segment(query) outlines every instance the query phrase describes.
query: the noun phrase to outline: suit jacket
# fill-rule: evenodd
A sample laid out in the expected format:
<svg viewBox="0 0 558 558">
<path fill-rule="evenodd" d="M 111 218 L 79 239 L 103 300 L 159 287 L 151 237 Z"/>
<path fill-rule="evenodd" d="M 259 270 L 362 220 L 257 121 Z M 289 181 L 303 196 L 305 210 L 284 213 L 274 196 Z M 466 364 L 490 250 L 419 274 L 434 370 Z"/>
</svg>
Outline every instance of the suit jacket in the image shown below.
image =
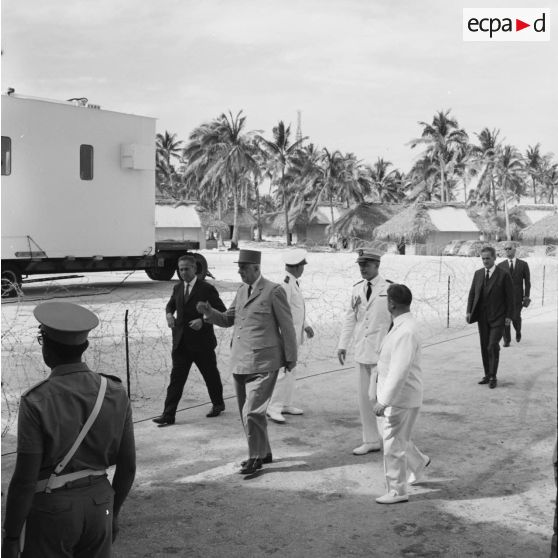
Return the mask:
<svg viewBox="0 0 558 558">
<path fill-rule="evenodd" d="M 207 321 L 223 327 L 234 327 L 231 345 L 231 357 L 230 364 L 233 374 L 250 374 L 268 372 L 277 370 L 289 362 L 296 363 L 297 357 L 297 347 L 296 336 L 291 313 L 284 289 L 279 285 L 261 277 L 249 298 L 248 296 L 248 285 L 244 284 L 240 286 L 230 307 L 225 312 L 214 309 L 206 316 Z"/>
<path fill-rule="evenodd" d="M 200 330 L 196 331 L 189 327 L 188 323 L 192 320 L 203 317 L 195 308 L 198 301 L 208 301 L 215 308 L 224 312 L 226 308 L 214 286 L 198 277 L 186 302 L 184 298 L 184 281 L 180 281 L 174 286 L 171 296 L 166 306 L 166 313 L 176 314 L 175 325 L 172 329 L 173 349 L 177 348 L 183 337 L 190 351 L 202 351 L 215 349 L 217 343 L 212 324 L 204 322 Z"/>
<path fill-rule="evenodd" d="M 516 263 L 514 266 L 513 274 L 510 273 L 512 280 L 513 290 L 514 294 L 515 310 L 520 310 L 524 297 L 529 298 L 531 285 L 530 280 L 530 272 L 529 267 L 526 261 L 516 258 Z M 509 260 L 507 259 L 498 264 L 498 266 L 506 271 L 510 272 Z"/>
<path fill-rule="evenodd" d="M 509 272 L 504 271 L 501 267 L 495 266 L 494 270 L 485 289 L 485 316 L 489 324 L 493 327 L 500 325 L 503 326 L 506 318 L 512 319 L 514 309 L 513 290 L 511 278 Z M 474 275 L 468 298 L 467 311 L 470 316 L 469 323 L 473 323 L 479 320 L 479 300 L 483 286 L 486 270 L 483 268 L 476 271 Z"/>
<path fill-rule="evenodd" d="M 396 317 L 393 321 L 393 326 L 382 342 L 378 364 L 377 401 L 383 405 L 407 408 L 421 407 L 423 390 L 422 385 L 421 356 L 421 343 L 418 324 L 409 312 Z"/>
<path fill-rule="evenodd" d="M 354 338 L 355 352 L 355 361 L 364 364 L 377 364 L 381 343 L 388 331 L 392 321 L 387 305 L 387 290 L 389 283 L 379 275 L 372 280 L 372 293 L 368 302 L 366 298 L 367 282 L 363 280 L 353 286 L 350 304 L 345 314 L 337 350 L 346 350 L 352 338 Z"/>
</svg>

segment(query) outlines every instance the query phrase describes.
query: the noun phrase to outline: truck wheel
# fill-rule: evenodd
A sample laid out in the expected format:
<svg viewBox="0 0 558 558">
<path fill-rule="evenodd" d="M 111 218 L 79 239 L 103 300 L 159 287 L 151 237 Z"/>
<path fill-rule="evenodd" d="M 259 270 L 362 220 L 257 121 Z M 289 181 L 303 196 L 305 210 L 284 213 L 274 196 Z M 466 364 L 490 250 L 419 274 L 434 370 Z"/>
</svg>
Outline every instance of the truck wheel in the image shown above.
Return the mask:
<svg viewBox="0 0 558 558">
<path fill-rule="evenodd" d="M 201 279 L 205 279 L 208 274 L 208 266 L 207 261 L 204 256 L 198 253 L 194 253 L 193 256 L 196 262 L 197 269 L 196 273 Z"/>
<path fill-rule="evenodd" d="M 156 267 L 145 269 L 147 275 L 150 279 L 160 281 L 167 281 L 171 280 L 175 272 L 175 267 L 174 266 L 170 267 Z"/>
<path fill-rule="evenodd" d="M 15 297 L 21 290 L 22 279 L 21 272 L 14 266 L 9 266 L 1 269 L 1 297 L 6 298 Z"/>
</svg>

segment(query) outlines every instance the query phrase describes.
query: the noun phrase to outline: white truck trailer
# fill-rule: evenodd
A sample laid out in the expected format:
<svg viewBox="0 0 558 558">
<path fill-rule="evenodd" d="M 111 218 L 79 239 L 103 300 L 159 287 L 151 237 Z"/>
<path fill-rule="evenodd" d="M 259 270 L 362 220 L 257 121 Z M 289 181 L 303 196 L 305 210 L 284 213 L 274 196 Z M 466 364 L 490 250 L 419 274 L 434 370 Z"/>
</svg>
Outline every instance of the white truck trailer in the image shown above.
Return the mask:
<svg viewBox="0 0 558 558">
<path fill-rule="evenodd" d="M 178 257 L 199 247 L 199 242 L 155 242 L 155 119 L 105 110 L 82 99 L 61 102 L 20 96 L 12 92 L 2 96 L 1 155 L 2 296 L 16 296 L 24 276 L 41 274 L 131 270 L 142 269 L 154 280 L 170 280 L 176 271 Z M 195 253 L 199 274 L 207 275 L 207 262 L 201 254 Z"/>
</svg>

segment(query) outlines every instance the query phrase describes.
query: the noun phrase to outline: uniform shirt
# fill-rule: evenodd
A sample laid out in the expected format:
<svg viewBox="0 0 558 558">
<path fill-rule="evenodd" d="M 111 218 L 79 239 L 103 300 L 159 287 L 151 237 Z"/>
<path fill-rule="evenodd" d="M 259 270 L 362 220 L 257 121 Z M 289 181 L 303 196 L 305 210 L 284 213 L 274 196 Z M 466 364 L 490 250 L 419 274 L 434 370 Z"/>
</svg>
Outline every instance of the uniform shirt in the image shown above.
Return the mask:
<svg viewBox="0 0 558 558">
<path fill-rule="evenodd" d="M 286 277 L 281 285 L 285 291 L 287 298 L 290 307 L 297 339 L 297 343 L 302 344 L 304 340 L 304 330 L 307 325 L 306 318 L 304 298 L 296 277 L 290 273 L 286 271 Z"/>
<path fill-rule="evenodd" d="M 378 374 L 377 399 L 382 405 L 409 408 L 421 407 L 422 401 L 421 343 L 418 324 L 409 311 L 396 317 L 393 321 L 393 327 L 385 337 L 382 344 L 378 364 Z"/>
<path fill-rule="evenodd" d="M 357 363 L 366 364 L 376 364 L 381 343 L 387 333 L 392 321 L 387 305 L 387 292 L 388 282 L 382 277 L 378 275 L 370 281 L 372 285 L 372 292 L 369 300 L 366 299 L 367 281 L 363 279 L 353 286 L 351 299 L 343 320 L 338 346 L 338 350 L 347 350 L 351 340 L 354 340 L 354 358 Z"/>
<path fill-rule="evenodd" d="M 100 386 L 100 374 L 91 371 L 84 362 L 55 366 L 48 379 L 27 391 L 21 398 L 19 413 L 17 452 L 21 453 L 42 454 L 43 458 L 39 475 L 39 479 L 47 478 L 72 446 L 94 406 Z M 87 469 L 101 470 L 115 464 L 121 442 L 124 437 L 133 437 L 133 431 L 131 407 L 125 390 L 120 382 L 109 377 L 107 381 L 107 388 L 101 409 L 94 423 L 74 455 L 61 474 Z"/>
</svg>

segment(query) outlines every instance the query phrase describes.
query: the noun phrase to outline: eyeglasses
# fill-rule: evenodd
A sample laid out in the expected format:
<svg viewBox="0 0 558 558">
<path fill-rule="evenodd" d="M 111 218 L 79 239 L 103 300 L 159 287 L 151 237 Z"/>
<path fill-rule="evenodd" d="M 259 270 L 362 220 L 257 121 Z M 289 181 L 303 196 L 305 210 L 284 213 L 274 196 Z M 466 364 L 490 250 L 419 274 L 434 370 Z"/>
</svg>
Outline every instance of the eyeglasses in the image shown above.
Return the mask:
<svg viewBox="0 0 558 558">
<path fill-rule="evenodd" d="M 37 335 L 37 340 L 39 345 L 42 346 L 43 344 L 43 334 L 41 333 Z"/>
</svg>

